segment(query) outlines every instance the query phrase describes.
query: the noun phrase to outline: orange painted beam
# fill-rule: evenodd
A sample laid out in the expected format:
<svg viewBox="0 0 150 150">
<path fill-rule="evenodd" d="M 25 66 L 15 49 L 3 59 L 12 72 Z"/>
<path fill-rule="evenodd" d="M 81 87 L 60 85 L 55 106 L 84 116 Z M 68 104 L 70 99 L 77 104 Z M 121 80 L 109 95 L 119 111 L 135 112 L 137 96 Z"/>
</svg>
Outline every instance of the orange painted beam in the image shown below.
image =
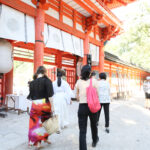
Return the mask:
<svg viewBox="0 0 150 150">
<path fill-rule="evenodd" d="M 29 62 L 33 63 L 33 60 L 31 59 L 26 58 L 14 57 L 14 60 L 17 61 Z"/>
<path fill-rule="evenodd" d="M 93 10 L 86 6 L 88 5 L 84 4 L 81 0 L 74 0 L 75 2 L 87 11 L 92 15 L 94 13 Z M 84 1 L 85 1 L 86 0 L 84 0 Z"/>
<path fill-rule="evenodd" d="M 90 37 L 89 38 L 90 43 L 94 44 L 95 45 L 100 46 L 101 45 L 101 41 L 95 40 L 94 38 Z"/>
<path fill-rule="evenodd" d="M 33 63 L 33 60 L 31 59 L 26 58 L 14 57 L 15 62 L 16 61 L 20 61 Z M 49 62 L 44 61 L 44 64 L 51 65 L 57 65 L 55 63 Z"/>
<path fill-rule="evenodd" d="M 77 19 L 76 10 L 74 10 L 73 13 L 73 28 L 76 29 L 76 25 Z"/>
<path fill-rule="evenodd" d="M 76 36 L 82 39 L 86 38 L 85 37 L 85 34 L 78 30 L 74 29 L 68 25 L 63 23 L 62 23 L 56 19 L 46 14 L 45 17 L 45 23 L 47 23 L 51 25 L 64 31 Z"/>
<path fill-rule="evenodd" d="M 62 22 L 63 22 L 63 2 L 64 1 L 60 0 L 59 5 L 59 21 Z"/>
<path fill-rule="evenodd" d="M 16 42 L 12 43 L 13 47 L 18 47 L 31 50 L 34 50 L 34 44 L 21 42 Z"/>
</svg>

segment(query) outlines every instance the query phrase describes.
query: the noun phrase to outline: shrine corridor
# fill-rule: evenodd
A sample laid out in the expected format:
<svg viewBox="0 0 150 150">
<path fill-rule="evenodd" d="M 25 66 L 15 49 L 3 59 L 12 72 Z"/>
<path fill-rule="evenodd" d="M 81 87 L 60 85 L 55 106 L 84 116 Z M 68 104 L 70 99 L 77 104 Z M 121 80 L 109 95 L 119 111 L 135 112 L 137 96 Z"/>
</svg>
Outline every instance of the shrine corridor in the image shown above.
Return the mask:
<svg viewBox="0 0 150 150">
<path fill-rule="evenodd" d="M 92 148 L 91 145 L 92 140 L 91 139 L 91 132 L 88 124 L 87 136 L 87 140 L 88 150 L 145 150 L 149 150 L 150 146 L 150 110 L 146 110 L 144 107 L 144 94 L 127 100 L 113 100 L 110 106 L 110 134 L 105 133 L 104 129 L 104 121 L 103 112 L 101 115 L 99 129 L 99 136 L 100 140 L 96 148 Z M 26 113 L 19 115 L 18 116 L 17 112 L 9 111 L 8 113 L 8 117 L 4 118 L 0 118 L 0 150 L 28 150 L 28 142 L 27 144 L 28 138 L 28 127 L 29 117 Z M 71 123 L 69 127 L 63 130 L 60 135 L 56 134 L 52 135 L 49 140 L 53 143 L 50 145 L 45 145 L 45 149 L 44 147 L 43 150 L 78 150 L 78 144 L 79 146 L 78 137 L 78 133 L 77 114 L 78 102 L 74 102 L 70 107 L 69 105 L 70 115 L 70 119 Z"/>
</svg>

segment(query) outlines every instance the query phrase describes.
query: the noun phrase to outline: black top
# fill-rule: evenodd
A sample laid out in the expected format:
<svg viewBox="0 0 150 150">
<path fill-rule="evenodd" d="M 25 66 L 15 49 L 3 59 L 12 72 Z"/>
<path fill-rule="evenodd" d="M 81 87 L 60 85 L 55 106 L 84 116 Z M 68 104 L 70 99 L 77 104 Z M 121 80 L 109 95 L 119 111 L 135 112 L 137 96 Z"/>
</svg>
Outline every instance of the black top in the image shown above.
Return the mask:
<svg viewBox="0 0 150 150">
<path fill-rule="evenodd" d="M 29 90 L 30 92 L 27 98 L 32 100 L 36 100 L 44 98 L 46 98 L 46 99 L 48 103 L 48 98 L 53 96 L 54 93 L 52 83 L 50 79 L 47 78 L 49 77 L 44 76 L 39 78 L 38 78 L 34 80 L 29 83 Z"/>
</svg>

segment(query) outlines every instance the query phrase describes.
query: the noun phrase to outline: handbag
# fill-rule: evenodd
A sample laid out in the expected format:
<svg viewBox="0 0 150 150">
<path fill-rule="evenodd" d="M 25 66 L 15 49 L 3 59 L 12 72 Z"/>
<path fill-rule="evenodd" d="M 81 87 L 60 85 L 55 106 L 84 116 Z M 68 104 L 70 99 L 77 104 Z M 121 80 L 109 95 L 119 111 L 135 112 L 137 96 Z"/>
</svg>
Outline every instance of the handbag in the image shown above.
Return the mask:
<svg viewBox="0 0 150 150">
<path fill-rule="evenodd" d="M 87 100 L 88 106 L 91 112 L 94 113 L 98 112 L 99 111 L 101 107 L 98 95 L 97 94 L 96 87 L 95 89 L 92 85 L 92 77 L 90 80 L 90 84 L 88 88 L 87 86 L 86 92 L 87 96 Z"/>
<path fill-rule="evenodd" d="M 59 124 L 58 119 L 58 115 L 54 115 L 54 116 L 43 122 L 42 126 L 46 129 L 47 133 L 50 135 L 57 132 L 58 130 L 59 132 Z"/>
</svg>

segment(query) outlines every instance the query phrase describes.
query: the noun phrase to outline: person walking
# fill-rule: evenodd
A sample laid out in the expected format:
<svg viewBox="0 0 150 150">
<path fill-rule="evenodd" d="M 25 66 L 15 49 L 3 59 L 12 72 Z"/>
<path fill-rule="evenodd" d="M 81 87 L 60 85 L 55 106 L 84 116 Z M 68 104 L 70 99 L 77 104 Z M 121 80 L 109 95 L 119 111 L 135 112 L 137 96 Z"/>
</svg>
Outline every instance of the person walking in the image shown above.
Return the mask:
<svg viewBox="0 0 150 150">
<path fill-rule="evenodd" d="M 82 67 L 81 72 L 81 77 L 77 82 L 75 86 L 76 96 L 77 100 L 79 101 L 78 116 L 79 134 L 79 150 L 87 150 L 86 138 L 87 126 L 87 121 L 89 116 L 91 124 L 92 141 L 93 139 L 92 146 L 92 147 L 96 147 L 97 143 L 99 140 L 98 134 L 97 121 L 97 113 L 92 113 L 89 109 L 87 102 L 87 95 L 86 90 L 88 86 L 89 88 L 90 83 L 91 67 L 88 65 L 86 65 Z M 98 85 L 96 79 L 93 78 L 92 80 L 92 84 L 97 90 L 97 94 L 98 92 Z"/>
<path fill-rule="evenodd" d="M 66 105 L 71 104 L 71 98 L 73 95 L 73 93 L 69 85 L 66 81 L 62 79 L 63 73 L 59 68 L 57 71 L 57 77 L 56 81 L 53 82 L 54 92 L 53 103 L 54 101 L 54 110 L 56 115 L 58 115 L 59 125 L 59 131 L 56 133 L 60 133 L 62 128 L 66 127 L 69 123 L 68 112 L 68 106 Z"/>
<path fill-rule="evenodd" d="M 143 86 L 143 90 L 145 94 L 145 107 L 147 110 L 148 106 L 148 95 L 147 91 L 148 89 L 147 84 L 147 80 L 144 80 Z"/>
<path fill-rule="evenodd" d="M 107 78 L 105 73 L 103 72 L 104 73 L 100 73 L 99 76 L 100 79 L 99 84 L 99 101 L 100 99 L 101 108 L 98 113 L 98 123 L 99 121 L 100 115 L 102 108 L 104 109 L 105 119 L 105 130 L 108 134 L 109 132 L 109 113 L 110 97 L 110 88 L 109 84 L 106 80 L 106 78 Z"/>
<path fill-rule="evenodd" d="M 145 97 L 146 99 L 145 103 L 145 107 L 148 109 L 150 109 L 150 76 L 148 76 L 147 75 L 146 80 L 145 82 L 144 80 L 143 89 L 145 93 Z"/>
<path fill-rule="evenodd" d="M 31 100 L 32 100 L 32 104 L 30 113 L 29 126 L 28 141 L 29 139 L 29 146 L 36 146 L 38 150 L 39 149 L 42 148 L 41 143 L 41 141 L 43 141 L 49 144 L 51 143 L 48 141 L 48 137 L 49 135 L 46 131 L 44 127 L 42 127 L 42 123 L 46 120 L 50 118 L 52 114 L 51 107 L 51 103 L 50 105 L 49 98 L 51 98 L 53 96 L 54 92 L 53 93 L 53 88 L 51 80 L 47 77 L 46 73 L 46 69 L 44 66 L 40 66 L 37 70 L 36 74 L 35 72 L 33 79 L 34 78 L 29 84 L 29 94 L 27 98 Z"/>
</svg>

